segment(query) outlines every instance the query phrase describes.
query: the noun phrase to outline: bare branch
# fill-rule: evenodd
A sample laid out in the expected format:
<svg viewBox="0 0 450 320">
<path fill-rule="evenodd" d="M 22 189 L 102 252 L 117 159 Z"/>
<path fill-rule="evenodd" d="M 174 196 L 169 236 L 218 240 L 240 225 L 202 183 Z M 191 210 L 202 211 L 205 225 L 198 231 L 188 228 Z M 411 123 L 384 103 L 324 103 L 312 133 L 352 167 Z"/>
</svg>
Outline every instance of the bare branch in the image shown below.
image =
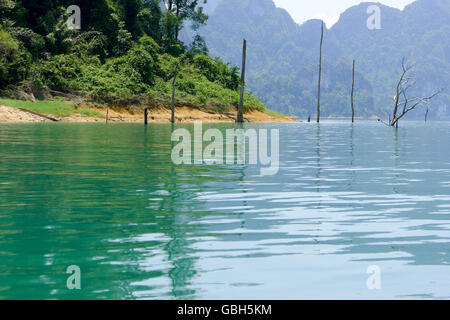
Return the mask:
<svg viewBox="0 0 450 320">
<path fill-rule="evenodd" d="M 408 108 L 403 112 L 401 116 L 398 117 L 398 121 L 399 120 L 404 117 L 407 113 L 413 110 L 417 107 L 422 104 L 429 104 L 429 100 L 433 99 L 436 96 L 442 92 L 442 89 L 432 95 L 428 97 L 424 98 L 414 98 L 418 100 L 417 101 L 415 104 Z"/>
<path fill-rule="evenodd" d="M 408 113 L 413 110 L 417 107 L 421 105 L 428 105 L 430 100 L 443 91 L 440 90 L 430 96 L 423 98 L 417 97 L 409 98 L 407 93 L 409 89 L 413 87 L 417 83 L 412 76 L 409 76 L 409 74 L 414 68 L 414 64 L 408 64 L 405 57 L 402 60 L 402 73 L 400 78 L 397 84 L 396 90 L 396 94 L 393 98 L 394 104 L 393 117 L 389 120 L 390 126 L 398 126 L 398 121 L 404 117 Z M 400 115 L 398 115 L 399 111 L 400 107 L 402 111 Z"/>
<path fill-rule="evenodd" d="M 387 125 L 385 126 L 390 126 L 390 124 L 386 122 L 379 118 L 378 121 L 378 122 L 382 122 L 380 123 Z"/>
</svg>

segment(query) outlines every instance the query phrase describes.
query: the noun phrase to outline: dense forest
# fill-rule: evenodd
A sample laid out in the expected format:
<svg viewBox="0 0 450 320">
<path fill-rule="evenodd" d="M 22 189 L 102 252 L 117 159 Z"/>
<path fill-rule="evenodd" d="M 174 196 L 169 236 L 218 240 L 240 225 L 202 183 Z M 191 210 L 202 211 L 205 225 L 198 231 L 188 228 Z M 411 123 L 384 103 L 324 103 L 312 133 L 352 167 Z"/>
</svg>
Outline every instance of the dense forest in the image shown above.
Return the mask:
<svg viewBox="0 0 450 320">
<path fill-rule="evenodd" d="M 22 1 L 0 0 L 0 94 L 19 99 L 48 99 L 60 94 L 85 98 L 100 105 L 119 105 L 124 106 L 147 105 L 153 106 L 166 105 L 170 99 L 172 88 L 171 80 L 177 71 L 177 99 L 189 105 L 212 108 L 217 111 L 223 111 L 238 105 L 239 97 L 239 69 L 224 62 L 219 58 L 211 59 L 204 40 L 194 32 L 209 19 L 203 10 L 204 0 L 53 0 L 32 0 Z M 73 14 L 67 7 L 77 5 L 81 10 L 80 28 L 71 28 L 68 22 Z M 264 109 L 264 105 L 251 95 L 247 95 L 245 105 L 247 109 Z M 187 28 L 195 34 L 187 45 L 179 40 L 180 31 Z"/>
<path fill-rule="evenodd" d="M 325 30 L 323 51 L 322 106 L 322 116 L 351 116 L 350 99 L 352 76 L 352 60 L 356 58 L 356 116 L 379 116 L 387 119 L 392 110 L 396 84 L 400 77 L 402 57 L 416 65 L 416 72 L 414 76 L 417 81 L 413 95 L 424 96 L 442 88 L 443 92 L 433 100 L 430 109 L 430 118 L 450 118 L 450 93 L 446 88 L 450 80 L 450 0 L 418 0 L 405 7 L 403 11 L 376 3 L 362 3 L 345 11 L 335 25 Z M 272 0 L 209 0 L 208 12 L 210 19 L 199 31 L 206 41 L 212 56 L 220 56 L 232 63 L 239 64 L 241 40 L 244 36 L 248 41 L 248 86 L 269 108 L 291 115 L 306 117 L 316 113 L 318 67 L 321 20 L 309 20 L 299 26 L 284 9 L 277 8 Z M 367 10 L 370 5 L 379 5 L 381 17 L 381 29 L 369 30 L 367 26 L 368 15 Z M 410 115 L 423 119 L 425 110 L 418 109 Z M 181 37 L 192 38 L 196 35 L 186 29 Z"/>
</svg>

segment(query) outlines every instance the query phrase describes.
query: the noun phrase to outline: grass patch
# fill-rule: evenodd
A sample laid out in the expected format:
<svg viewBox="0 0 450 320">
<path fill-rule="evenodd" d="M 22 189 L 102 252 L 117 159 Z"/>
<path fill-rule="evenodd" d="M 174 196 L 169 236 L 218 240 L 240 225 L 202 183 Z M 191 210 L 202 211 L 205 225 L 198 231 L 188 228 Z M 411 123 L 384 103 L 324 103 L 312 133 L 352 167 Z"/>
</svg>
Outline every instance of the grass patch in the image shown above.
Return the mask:
<svg viewBox="0 0 450 320">
<path fill-rule="evenodd" d="M 272 110 L 266 109 L 264 111 L 267 115 L 275 117 L 284 118 L 289 117 L 286 115 Z"/>
<path fill-rule="evenodd" d="M 82 114 L 88 116 L 93 116 L 104 117 L 101 113 L 97 111 L 86 109 L 76 109 L 72 103 L 61 101 L 36 101 L 36 102 L 8 99 L 0 98 L 0 104 L 12 107 L 18 107 L 27 109 L 36 112 L 43 114 L 52 115 L 59 117 L 65 117 L 74 114 Z"/>
</svg>

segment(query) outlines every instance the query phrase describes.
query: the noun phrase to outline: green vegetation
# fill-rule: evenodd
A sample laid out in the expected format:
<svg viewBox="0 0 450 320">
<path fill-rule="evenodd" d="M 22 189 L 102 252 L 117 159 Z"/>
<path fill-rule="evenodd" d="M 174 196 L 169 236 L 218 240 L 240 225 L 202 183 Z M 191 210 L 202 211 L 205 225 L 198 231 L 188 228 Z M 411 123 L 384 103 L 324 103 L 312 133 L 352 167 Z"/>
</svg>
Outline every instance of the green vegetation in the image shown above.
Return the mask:
<svg viewBox="0 0 450 320">
<path fill-rule="evenodd" d="M 61 101 L 50 101 L 46 100 L 33 102 L 29 101 L 16 100 L 12 99 L 6 99 L 0 98 L 0 104 L 3 105 L 14 107 L 24 108 L 29 110 L 43 114 L 54 115 L 59 117 L 63 117 L 68 116 L 72 114 L 80 114 L 89 116 L 93 116 L 104 117 L 101 113 L 93 110 L 80 108 L 75 108 L 73 104 L 67 102 Z"/>
<path fill-rule="evenodd" d="M 430 118 L 450 118 L 450 93 L 448 87 L 450 80 L 450 8 L 448 0 L 415 0 L 402 11 L 376 3 L 364 2 L 345 11 L 335 25 L 324 31 L 321 108 L 323 116 L 351 116 L 352 60 L 356 60 L 355 102 L 356 116 L 381 116 L 387 120 L 392 114 L 393 104 L 392 100 L 401 72 L 401 61 L 404 56 L 416 66 L 416 84 L 410 91 L 411 96 L 427 96 L 441 88 L 445 89 L 430 105 Z M 243 38 L 248 39 L 248 86 L 269 108 L 291 115 L 306 117 L 316 115 L 319 50 L 321 21 L 312 19 L 298 26 L 286 11 L 275 6 L 273 0 L 208 0 L 210 20 L 198 31 L 206 40 L 212 56 L 219 56 L 235 64 L 240 63 L 240 52 Z M 367 20 L 371 15 L 366 12 L 370 4 L 375 4 L 381 8 L 381 30 L 371 30 L 367 29 Z M 422 120 L 427 109 L 423 108 L 409 115 Z"/>
<path fill-rule="evenodd" d="M 265 112 L 267 114 L 270 116 L 284 118 L 289 116 L 286 115 L 273 110 L 266 109 Z"/>
<path fill-rule="evenodd" d="M 178 102 L 222 112 L 238 106 L 239 97 L 239 70 L 218 58 L 214 59 L 208 56 L 208 50 L 204 41 L 199 35 L 195 36 L 191 44 L 187 46 L 177 38 L 187 20 L 195 31 L 208 18 L 203 12 L 200 0 L 165 0 L 167 8 L 158 0 L 107 0 L 89 1 L 85 0 L 29 1 L 18 1 L 0 0 L 0 94 L 12 98 L 27 99 L 52 100 L 54 95 L 82 98 L 98 105 L 118 105 L 126 107 L 143 105 L 148 106 L 169 106 L 172 90 L 172 80 L 176 66 L 179 65 L 176 96 Z M 46 107 L 41 103 L 27 103 L 26 107 L 40 112 L 61 115 L 73 112 L 72 107 L 55 101 Z M 70 30 L 65 22 L 69 17 L 65 9 L 71 5 L 78 5 L 81 9 L 81 30 Z M 256 98 L 247 93 L 245 104 L 247 110 L 265 110 L 264 105 Z"/>
</svg>

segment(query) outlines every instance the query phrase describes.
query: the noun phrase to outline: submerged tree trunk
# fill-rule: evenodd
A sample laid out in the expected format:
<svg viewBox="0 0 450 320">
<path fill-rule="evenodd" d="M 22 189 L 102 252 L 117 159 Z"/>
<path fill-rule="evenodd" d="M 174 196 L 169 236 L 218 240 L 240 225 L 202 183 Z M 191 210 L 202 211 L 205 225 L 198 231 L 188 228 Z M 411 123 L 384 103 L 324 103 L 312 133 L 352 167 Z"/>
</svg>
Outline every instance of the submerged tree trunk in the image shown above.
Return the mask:
<svg viewBox="0 0 450 320">
<path fill-rule="evenodd" d="M 353 60 L 353 61 L 352 84 L 351 100 L 352 116 L 352 123 L 354 123 L 355 116 L 354 101 L 354 94 L 355 76 L 355 60 Z"/>
<path fill-rule="evenodd" d="M 408 96 L 408 91 L 415 83 L 414 79 L 409 75 L 413 70 L 413 66 L 407 63 L 405 58 L 403 58 L 402 63 L 402 74 L 397 84 L 396 93 L 395 97 L 393 98 L 394 104 L 394 109 L 392 118 L 390 121 L 390 126 L 398 128 L 399 120 L 403 118 L 406 114 L 413 110 L 417 107 L 421 105 L 428 105 L 431 99 L 438 95 L 442 90 L 440 90 L 429 96 L 424 98 L 420 97 L 414 97 L 412 98 Z"/>
<path fill-rule="evenodd" d="M 244 121 L 244 116 L 243 118 L 244 110 L 244 102 L 245 84 L 246 54 L 246 41 L 244 38 L 243 43 L 243 49 L 242 62 L 241 79 L 240 100 L 239 104 L 237 117 L 236 122 L 239 123 L 243 123 Z"/>
<path fill-rule="evenodd" d="M 321 34 L 320 49 L 319 69 L 318 89 L 318 94 L 317 113 L 317 123 L 321 122 L 320 121 L 320 108 L 321 88 L 321 83 L 322 63 L 322 48 L 323 42 L 324 24 L 322 20 Z"/>
<path fill-rule="evenodd" d="M 171 123 L 175 123 L 175 102 L 176 84 L 176 79 L 178 74 L 179 62 L 178 62 L 176 66 L 172 83 L 172 88 L 171 107 Z"/>
</svg>

